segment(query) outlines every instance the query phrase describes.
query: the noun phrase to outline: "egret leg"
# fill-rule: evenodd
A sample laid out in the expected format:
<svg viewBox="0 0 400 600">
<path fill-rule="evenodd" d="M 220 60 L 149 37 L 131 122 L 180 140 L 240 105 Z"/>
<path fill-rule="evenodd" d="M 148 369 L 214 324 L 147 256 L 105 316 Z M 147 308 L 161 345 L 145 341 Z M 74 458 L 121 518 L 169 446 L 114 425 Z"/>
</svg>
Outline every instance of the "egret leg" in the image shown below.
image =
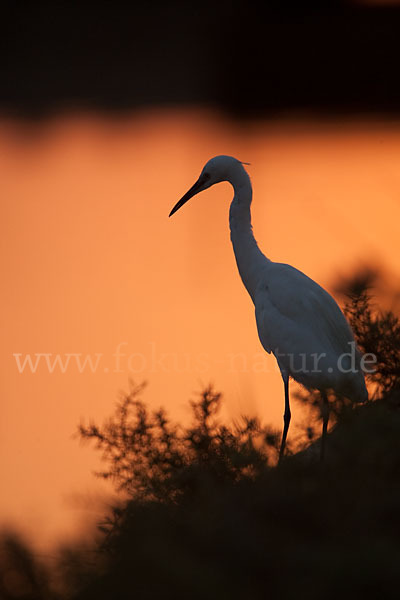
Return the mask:
<svg viewBox="0 0 400 600">
<path fill-rule="evenodd" d="M 279 455 L 279 463 L 284 455 L 284 453 L 286 442 L 287 435 L 291 418 L 291 415 L 289 399 L 289 379 L 287 375 L 283 375 L 285 398 L 284 424 L 281 443 Z"/>
<path fill-rule="evenodd" d="M 321 392 L 322 398 L 322 414 L 323 422 L 321 442 L 321 450 L 320 457 L 321 461 L 324 461 L 325 455 L 325 446 L 326 442 L 327 430 L 329 418 L 329 404 L 327 396 L 325 391 Z"/>
</svg>

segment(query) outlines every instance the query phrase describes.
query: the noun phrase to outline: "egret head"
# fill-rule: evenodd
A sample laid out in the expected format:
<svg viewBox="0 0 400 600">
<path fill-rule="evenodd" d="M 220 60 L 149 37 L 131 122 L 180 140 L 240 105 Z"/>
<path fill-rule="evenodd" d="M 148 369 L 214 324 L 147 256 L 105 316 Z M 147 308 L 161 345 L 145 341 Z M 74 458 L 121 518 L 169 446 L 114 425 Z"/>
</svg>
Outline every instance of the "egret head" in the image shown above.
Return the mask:
<svg viewBox="0 0 400 600">
<path fill-rule="evenodd" d="M 235 174 L 239 171 L 245 171 L 240 160 L 230 156 L 220 155 L 210 159 L 204 167 L 198 179 L 195 183 L 177 203 L 170 212 L 169 216 L 171 216 L 191 198 L 195 195 L 217 183 L 227 181 L 233 184 L 235 179 Z"/>
</svg>

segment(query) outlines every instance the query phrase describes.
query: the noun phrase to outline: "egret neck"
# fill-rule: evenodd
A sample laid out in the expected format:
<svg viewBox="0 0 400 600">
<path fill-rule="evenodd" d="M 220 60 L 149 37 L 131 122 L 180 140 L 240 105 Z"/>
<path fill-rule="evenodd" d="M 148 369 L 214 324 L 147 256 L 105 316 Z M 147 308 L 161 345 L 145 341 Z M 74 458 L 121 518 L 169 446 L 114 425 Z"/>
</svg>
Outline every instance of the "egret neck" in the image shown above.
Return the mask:
<svg viewBox="0 0 400 600">
<path fill-rule="evenodd" d="M 254 302 L 254 295 L 260 276 L 260 270 L 269 261 L 260 250 L 254 237 L 251 221 L 251 212 L 250 208 L 252 199 L 252 188 L 250 179 L 245 169 L 241 165 L 241 168 L 234 171 L 229 179 L 234 189 L 234 197 L 231 203 L 229 216 L 229 220 L 232 244 L 239 273 L 244 285 Z"/>
</svg>

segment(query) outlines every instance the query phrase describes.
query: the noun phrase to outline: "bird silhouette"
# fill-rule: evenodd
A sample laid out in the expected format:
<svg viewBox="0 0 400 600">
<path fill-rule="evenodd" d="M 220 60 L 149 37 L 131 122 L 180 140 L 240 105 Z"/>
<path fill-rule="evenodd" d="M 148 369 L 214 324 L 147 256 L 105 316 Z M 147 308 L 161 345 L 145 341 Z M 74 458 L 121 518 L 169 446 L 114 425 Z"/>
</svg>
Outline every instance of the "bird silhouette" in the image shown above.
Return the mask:
<svg viewBox="0 0 400 600">
<path fill-rule="evenodd" d="M 368 397 L 362 368 L 362 358 L 357 348 L 351 328 L 338 305 L 331 295 L 305 274 L 290 265 L 271 261 L 261 252 L 253 235 L 251 216 L 252 187 L 250 178 L 241 161 L 233 157 L 221 155 L 210 159 L 204 167 L 197 181 L 177 203 L 170 212 L 170 217 L 193 196 L 215 184 L 226 181 L 233 186 L 234 196 L 230 206 L 229 221 L 233 248 L 240 277 L 255 306 L 255 314 L 259 338 L 264 349 L 275 356 L 283 379 L 285 399 L 284 423 L 279 456 L 279 460 L 283 458 L 291 416 L 289 397 L 289 381 L 290 377 L 308 389 L 319 390 L 322 400 L 322 419 L 321 456 L 323 460 L 329 415 L 328 392 L 332 391 L 355 402 L 364 402 Z"/>
</svg>

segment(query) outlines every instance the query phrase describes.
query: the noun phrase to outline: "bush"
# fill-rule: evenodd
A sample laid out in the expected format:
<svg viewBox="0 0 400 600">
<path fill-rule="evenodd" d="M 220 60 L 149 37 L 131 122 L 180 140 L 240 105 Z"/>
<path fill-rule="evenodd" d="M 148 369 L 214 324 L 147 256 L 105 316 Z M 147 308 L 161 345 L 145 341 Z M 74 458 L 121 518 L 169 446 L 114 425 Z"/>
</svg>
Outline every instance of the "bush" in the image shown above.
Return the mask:
<svg viewBox="0 0 400 600">
<path fill-rule="evenodd" d="M 80 426 L 80 434 L 84 440 L 93 440 L 102 452 L 107 467 L 99 476 L 110 478 L 125 495 L 103 524 L 102 566 L 77 595 L 78 599 L 126 598 L 126 594 L 139 598 L 242 598 L 299 598 L 316 599 L 398 597 L 398 566 L 400 559 L 400 464 L 399 321 L 393 313 L 379 311 L 373 307 L 368 287 L 369 279 L 360 277 L 347 287 L 348 299 L 345 309 L 362 351 L 376 353 L 378 370 L 368 379 L 376 400 L 351 411 L 342 399 L 331 398 L 336 424 L 329 436 L 326 462 L 322 465 L 313 457 L 313 446 L 293 453 L 293 445 L 279 469 L 275 468 L 280 435 L 255 419 L 244 419 L 238 424 L 227 426 L 217 419 L 222 397 L 209 386 L 192 405 L 193 424 L 185 428 L 172 422 L 163 410 L 149 413 L 140 397 L 144 386 L 134 386 L 118 405 L 114 416 L 102 426 Z M 306 394 L 302 399 L 313 409 L 319 404 L 318 394 Z M 308 426 L 302 445 L 315 438 L 315 432 Z"/>
</svg>

